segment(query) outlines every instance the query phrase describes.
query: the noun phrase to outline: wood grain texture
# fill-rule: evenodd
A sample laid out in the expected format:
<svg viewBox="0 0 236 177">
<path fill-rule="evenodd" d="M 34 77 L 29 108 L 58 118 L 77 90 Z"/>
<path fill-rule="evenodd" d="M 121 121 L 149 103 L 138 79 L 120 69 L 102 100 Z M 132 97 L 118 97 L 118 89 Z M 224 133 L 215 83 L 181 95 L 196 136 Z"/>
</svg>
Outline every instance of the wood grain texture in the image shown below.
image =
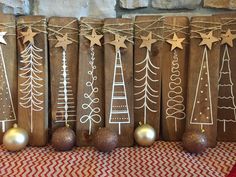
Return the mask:
<svg viewBox="0 0 236 177">
<path fill-rule="evenodd" d="M 131 19 L 127 19 L 104 19 L 104 40 L 105 44 L 104 49 L 104 56 L 105 78 L 105 121 L 106 127 L 118 133 L 119 131 L 119 123 L 109 123 L 110 114 L 112 110 L 117 109 L 117 110 L 122 109 L 127 109 L 128 104 L 128 108 L 130 119 L 129 123 L 121 123 L 121 133 L 118 137 L 118 146 L 132 146 L 133 144 L 134 118 L 133 120 L 133 44 L 126 39 L 125 44 L 128 48 L 121 48 L 121 58 L 123 70 L 125 87 L 126 89 L 127 101 L 127 105 L 125 105 L 124 100 L 115 100 L 114 102 L 117 106 L 112 108 L 111 104 L 113 81 L 114 70 L 116 54 L 115 47 L 108 43 L 115 39 L 114 33 L 117 34 L 117 33 L 121 36 L 127 36 L 132 41 L 133 27 Z M 122 115 L 118 114 L 117 117 L 111 117 L 113 118 L 117 118 L 117 122 L 121 121 Z M 122 86 L 114 90 L 122 91 L 124 87 Z"/>
<path fill-rule="evenodd" d="M 199 34 L 199 32 L 207 34 L 211 31 L 213 31 L 213 36 L 220 39 L 220 32 L 221 34 L 220 25 L 220 19 L 216 17 L 206 16 L 200 17 L 192 17 L 191 21 L 190 50 L 188 81 L 187 104 L 187 116 L 186 131 L 193 130 L 203 130 L 207 137 L 208 141 L 208 146 L 213 148 L 216 144 L 217 128 L 217 112 L 218 82 L 219 68 L 220 46 L 220 41 L 213 43 L 211 50 L 207 49 L 205 45 L 203 46 L 199 46 L 202 40 Z M 206 59 L 207 57 L 203 55 L 205 47 L 208 57 L 208 65 Z M 219 27 L 216 29 L 214 28 Z"/>
<path fill-rule="evenodd" d="M 66 33 L 68 36 L 68 38 L 72 43 L 67 46 L 66 54 L 66 64 L 68 83 L 67 82 L 68 102 L 68 123 L 71 128 L 75 130 L 76 122 L 76 109 L 77 101 L 76 94 L 77 88 L 77 84 L 78 52 L 78 21 L 76 18 L 66 17 L 50 17 L 48 23 L 49 43 L 50 51 L 49 49 L 50 57 L 50 80 L 51 88 L 50 86 L 51 94 L 51 120 L 52 132 L 55 128 L 60 127 L 65 125 L 65 99 L 63 83 L 63 51 L 62 47 L 54 47 L 58 42 L 56 36 L 63 37 Z"/>
<path fill-rule="evenodd" d="M 88 146 L 93 145 L 93 135 L 100 127 L 104 127 L 105 122 L 104 109 L 104 64 L 103 39 L 100 40 L 101 46 L 95 44 L 93 47 L 90 47 L 90 41 L 84 35 L 92 35 L 92 29 L 95 29 L 97 34 L 100 35 L 102 34 L 103 20 L 99 19 L 91 18 L 81 18 L 80 23 L 80 51 L 79 55 L 78 84 L 77 99 L 78 97 L 77 114 L 77 125 L 76 129 L 77 139 L 77 146 Z"/>
<path fill-rule="evenodd" d="M 12 15 L 8 15 L 0 14 L 0 32 L 7 32 L 4 37 L 3 37 L 6 42 L 6 45 L 1 43 L 0 46 L 2 51 L 0 54 L 0 71 L 1 75 L 0 82 L 1 86 L 0 95 L 0 144 L 2 144 L 2 140 L 4 132 L 13 126 L 14 123 L 16 123 L 17 115 L 17 61 L 16 40 L 15 17 Z"/>
<path fill-rule="evenodd" d="M 220 62 L 219 77 L 219 84 L 218 107 L 218 112 L 217 116 L 218 120 L 217 128 L 218 132 L 217 136 L 217 140 L 222 141 L 236 141 L 236 99 L 235 101 L 236 89 L 235 87 L 236 83 L 236 72 L 234 68 L 236 67 L 236 52 L 235 54 L 236 46 L 236 41 L 234 38 L 232 47 L 227 44 L 221 44 Z M 214 16 L 221 18 L 222 24 L 222 35 L 226 34 L 229 29 L 233 35 L 236 35 L 236 13 L 230 14 L 219 14 Z"/>
<path fill-rule="evenodd" d="M 134 118 L 135 127 L 138 127 L 140 122 L 145 124 L 146 123 L 152 126 L 156 131 L 156 138 L 159 139 L 160 127 L 160 111 L 161 89 L 161 52 L 163 44 L 163 24 L 164 18 L 160 16 L 137 16 L 135 19 L 135 37 L 134 60 Z M 142 44 L 143 40 L 142 41 L 141 36 L 145 37 L 149 35 L 151 31 L 151 37 L 157 41 L 152 44 L 150 52 L 147 47 L 139 48 Z"/>
<path fill-rule="evenodd" d="M 179 38 L 185 38 L 185 40 L 181 43 L 183 48 L 184 49 L 176 48 L 171 52 L 171 45 L 167 42 L 164 43 L 162 51 L 162 138 L 167 141 L 180 141 L 185 130 L 186 114 L 186 99 L 188 68 L 188 60 L 189 38 L 189 28 L 188 30 L 189 23 L 189 19 L 186 17 L 174 17 L 165 17 L 165 25 L 164 32 L 165 40 L 173 39 L 174 32 Z"/>
<path fill-rule="evenodd" d="M 48 133 L 48 66 L 47 43 L 46 22 L 46 18 L 43 16 L 22 16 L 17 19 L 17 30 L 18 58 L 18 113 L 19 117 L 18 121 L 20 126 L 28 131 L 30 137 L 29 144 L 33 146 L 41 146 L 46 145 L 47 141 Z M 39 49 L 36 50 L 31 48 L 29 41 L 23 44 L 24 37 L 22 36 L 22 32 L 26 32 L 29 28 L 31 26 L 32 31 L 38 33 L 34 38 L 34 46 Z M 22 52 L 27 51 L 28 51 L 27 55 L 36 57 L 37 54 L 40 58 L 34 61 L 32 57 L 27 58 Z M 29 47 L 29 50 L 26 48 Z M 27 93 L 25 92 L 27 89 Z M 27 69 L 28 71 L 24 70 Z M 26 82 L 28 85 L 27 87 Z"/>
</svg>

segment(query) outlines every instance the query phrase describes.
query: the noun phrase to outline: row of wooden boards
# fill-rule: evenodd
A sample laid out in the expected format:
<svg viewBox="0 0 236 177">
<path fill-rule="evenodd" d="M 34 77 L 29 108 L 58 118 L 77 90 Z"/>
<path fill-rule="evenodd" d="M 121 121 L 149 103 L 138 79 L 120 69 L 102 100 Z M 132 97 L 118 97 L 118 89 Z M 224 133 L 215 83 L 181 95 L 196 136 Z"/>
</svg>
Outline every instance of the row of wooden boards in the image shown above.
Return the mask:
<svg viewBox="0 0 236 177">
<path fill-rule="evenodd" d="M 195 129 L 204 131 L 209 140 L 209 146 L 215 146 L 217 134 L 220 141 L 236 141 L 236 110 L 234 94 L 236 94 L 233 83 L 236 83 L 236 72 L 230 69 L 236 65 L 235 54 L 235 33 L 232 41 L 220 42 L 221 36 L 229 36 L 236 32 L 236 14 L 203 17 L 194 17 L 190 20 L 186 17 L 137 16 L 134 22 L 130 19 L 101 19 L 82 18 L 80 24 L 76 18 L 55 17 L 49 18 L 48 23 L 44 16 L 23 16 L 16 19 L 10 15 L 0 15 L 0 70 L 1 74 L 0 109 L 0 141 L 5 131 L 15 122 L 28 131 L 30 136 L 30 145 L 37 146 L 44 146 L 48 141 L 48 130 L 69 124 L 77 133 L 77 146 L 84 146 L 93 145 L 92 136 L 99 127 L 105 126 L 117 132 L 119 136 L 119 146 L 133 146 L 133 132 L 140 122 L 152 125 L 157 133 L 157 139 L 163 138 L 168 141 L 180 141 L 185 128 L 189 130 Z M 207 42 L 208 37 L 216 40 Z M 217 102 L 219 103 L 217 112 Z"/>
</svg>

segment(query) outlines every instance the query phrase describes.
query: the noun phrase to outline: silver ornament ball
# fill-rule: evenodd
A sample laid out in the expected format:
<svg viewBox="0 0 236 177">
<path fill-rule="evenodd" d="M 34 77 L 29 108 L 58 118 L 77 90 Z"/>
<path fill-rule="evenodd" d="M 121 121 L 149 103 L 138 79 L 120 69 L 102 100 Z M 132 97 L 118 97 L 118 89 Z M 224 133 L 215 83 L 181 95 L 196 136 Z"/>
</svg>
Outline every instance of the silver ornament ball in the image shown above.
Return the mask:
<svg viewBox="0 0 236 177">
<path fill-rule="evenodd" d="M 156 133 L 154 128 L 148 124 L 141 124 L 140 122 L 140 126 L 138 126 L 135 130 L 134 135 L 135 141 L 136 141 L 138 145 L 145 146 L 151 146 L 155 141 L 156 137 Z"/>
</svg>

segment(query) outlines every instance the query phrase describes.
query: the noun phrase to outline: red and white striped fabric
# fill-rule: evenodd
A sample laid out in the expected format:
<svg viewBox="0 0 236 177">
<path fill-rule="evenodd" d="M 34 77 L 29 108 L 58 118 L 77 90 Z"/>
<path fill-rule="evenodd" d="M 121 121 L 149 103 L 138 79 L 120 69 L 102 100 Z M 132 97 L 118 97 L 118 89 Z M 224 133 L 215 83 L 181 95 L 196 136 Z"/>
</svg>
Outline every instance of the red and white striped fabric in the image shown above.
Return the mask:
<svg viewBox="0 0 236 177">
<path fill-rule="evenodd" d="M 39 148 L 33 147 L 29 147 L 22 151 L 15 153 L 11 153 L 4 150 L 3 146 L 0 146 L 0 176 L 5 177 L 24 176 L 28 177 L 39 176 L 73 176 L 90 177 L 95 176 L 100 177 L 156 177 L 154 176 L 163 177 L 223 177 L 227 175 L 236 162 L 236 143 L 218 143 L 217 148 L 209 149 L 201 155 L 193 155 L 183 152 L 180 143 L 169 143 L 160 141 L 155 143 L 152 147 L 148 148 L 137 147 L 127 148 L 118 148 L 109 154 L 97 152 L 94 148 L 74 148 L 74 150 L 69 152 L 55 152 L 50 146 Z"/>
</svg>

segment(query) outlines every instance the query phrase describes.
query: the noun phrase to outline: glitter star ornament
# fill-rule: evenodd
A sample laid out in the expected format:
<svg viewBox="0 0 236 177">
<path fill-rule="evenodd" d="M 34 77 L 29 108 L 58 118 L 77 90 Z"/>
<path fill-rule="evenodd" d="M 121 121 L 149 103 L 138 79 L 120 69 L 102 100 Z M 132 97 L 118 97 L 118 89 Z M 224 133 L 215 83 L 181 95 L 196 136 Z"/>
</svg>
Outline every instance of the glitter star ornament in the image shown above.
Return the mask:
<svg viewBox="0 0 236 177">
<path fill-rule="evenodd" d="M 142 40 L 142 43 L 139 48 L 141 48 L 145 47 L 149 50 L 147 51 L 151 51 L 151 45 L 157 41 L 157 40 L 152 38 L 152 32 L 151 32 L 146 36 L 140 36 Z"/>
<path fill-rule="evenodd" d="M 29 41 L 31 44 L 34 44 L 34 38 L 37 34 L 37 33 L 32 31 L 31 27 L 29 26 L 26 32 L 21 32 L 21 33 L 23 36 L 24 37 L 23 42 L 24 44 Z"/>
<path fill-rule="evenodd" d="M 213 43 L 218 41 L 218 38 L 214 37 L 213 35 L 213 31 L 210 31 L 208 34 L 200 33 L 200 35 L 202 39 L 201 43 L 199 45 L 201 46 L 206 45 L 208 48 L 209 49 L 211 50 Z"/>
<path fill-rule="evenodd" d="M 101 42 L 100 41 L 103 36 L 104 35 L 98 35 L 95 30 L 94 28 L 92 31 L 92 34 L 90 35 L 85 35 L 85 36 L 89 41 L 90 39 L 90 47 L 94 46 L 95 45 L 101 46 Z"/>
<path fill-rule="evenodd" d="M 182 42 L 186 39 L 184 38 L 178 38 L 177 34 L 175 33 L 174 32 L 173 38 L 165 41 L 170 44 L 171 44 L 171 51 L 172 51 L 177 48 L 182 49 L 183 49 Z"/>
<path fill-rule="evenodd" d="M 64 36 L 60 37 L 61 36 L 56 36 L 56 37 L 58 41 L 56 45 L 54 46 L 57 47 L 62 47 L 65 51 L 67 49 L 67 45 L 71 44 L 72 42 L 68 39 L 68 35 L 66 33 Z"/>
<path fill-rule="evenodd" d="M 121 36 L 117 34 L 115 34 L 115 40 L 110 42 L 110 44 L 114 45 L 115 46 L 115 50 L 117 51 L 121 49 L 119 48 L 127 48 L 127 47 L 124 42 L 126 42 L 124 41 L 128 38 L 125 36 Z"/>
<path fill-rule="evenodd" d="M 5 44 L 6 45 L 7 44 L 4 38 L 3 38 L 6 34 L 6 32 L 0 32 L 0 42 L 1 44 Z"/>
<path fill-rule="evenodd" d="M 236 39 L 236 35 L 231 33 L 231 31 L 229 28 L 226 33 L 221 35 L 222 40 L 221 42 L 222 46 L 224 44 L 230 45 L 228 46 L 233 47 L 233 40 Z"/>
</svg>

